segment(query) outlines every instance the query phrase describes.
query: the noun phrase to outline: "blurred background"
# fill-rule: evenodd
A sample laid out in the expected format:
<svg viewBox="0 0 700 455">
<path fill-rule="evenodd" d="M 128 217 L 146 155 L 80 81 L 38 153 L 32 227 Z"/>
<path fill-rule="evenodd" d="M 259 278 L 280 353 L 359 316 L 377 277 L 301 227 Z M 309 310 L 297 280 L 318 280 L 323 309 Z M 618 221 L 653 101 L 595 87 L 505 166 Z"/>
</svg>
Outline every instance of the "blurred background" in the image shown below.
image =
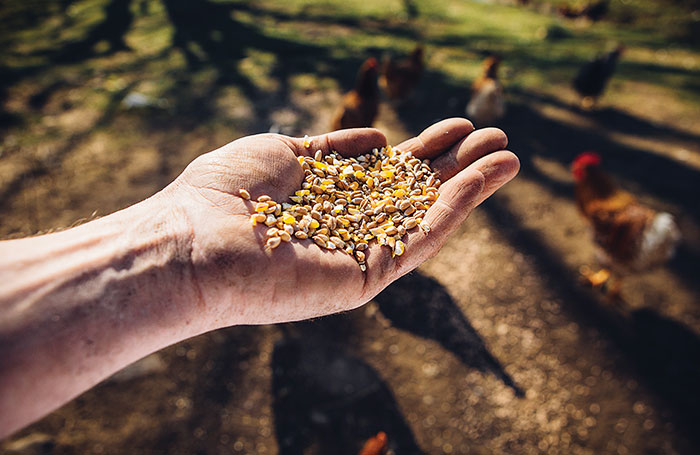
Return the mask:
<svg viewBox="0 0 700 455">
<path fill-rule="evenodd" d="M 164 187 L 195 157 L 244 135 L 269 131 L 298 136 L 320 134 L 353 118 L 381 129 L 394 145 L 441 118 L 469 115 L 477 125 L 503 128 L 522 163 L 521 175 L 473 213 L 440 254 L 356 311 L 303 323 L 229 328 L 200 336 L 147 357 L 0 444 L 0 452 L 11 454 L 159 453 L 180 454 L 358 454 L 369 439 L 365 454 L 696 454 L 700 449 L 700 204 L 700 8 L 695 0 L 534 0 L 506 1 L 408 0 L 372 1 L 4 0 L 0 12 L 0 237 L 13 238 L 69 227 L 135 203 Z M 681 237 L 673 257 L 654 268 L 643 267 L 611 285 L 601 278 L 590 219 L 578 212 L 570 166 L 577 154 L 595 150 L 609 178 L 651 213 L 669 212 Z M 635 242 L 618 236 L 607 249 L 623 249 Z"/>
</svg>

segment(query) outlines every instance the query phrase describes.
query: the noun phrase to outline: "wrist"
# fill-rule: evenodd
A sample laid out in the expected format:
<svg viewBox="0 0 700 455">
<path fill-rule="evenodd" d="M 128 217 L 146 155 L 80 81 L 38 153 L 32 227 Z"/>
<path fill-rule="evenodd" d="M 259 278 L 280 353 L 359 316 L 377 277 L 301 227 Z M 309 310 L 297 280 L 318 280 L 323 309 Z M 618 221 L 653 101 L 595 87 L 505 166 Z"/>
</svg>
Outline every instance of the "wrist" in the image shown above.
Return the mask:
<svg viewBox="0 0 700 455">
<path fill-rule="evenodd" d="M 139 291 L 147 292 L 149 303 L 155 305 L 154 311 L 160 325 L 169 332 L 168 337 L 175 342 L 203 332 L 208 329 L 206 321 L 203 317 L 203 304 L 199 286 L 195 277 L 192 259 L 194 234 L 190 220 L 182 207 L 175 203 L 167 193 L 160 192 L 150 198 L 113 215 L 114 220 L 108 220 L 123 229 L 118 239 L 119 251 L 115 262 L 133 264 L 139 276 Z"/>
</svg>

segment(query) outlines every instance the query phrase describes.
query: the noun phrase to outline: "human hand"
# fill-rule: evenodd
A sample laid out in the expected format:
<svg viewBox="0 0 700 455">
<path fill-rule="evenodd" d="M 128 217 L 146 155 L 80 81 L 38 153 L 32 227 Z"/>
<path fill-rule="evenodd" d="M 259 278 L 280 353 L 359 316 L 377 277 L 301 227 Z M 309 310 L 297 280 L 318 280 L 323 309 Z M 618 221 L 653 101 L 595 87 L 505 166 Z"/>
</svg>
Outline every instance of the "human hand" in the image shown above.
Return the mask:
<svg viewBox="0 0 700 455">
<path fill-rule="evenodd" d="M 355 308 L 367 302 L 389 284 L 437 253 L 449 236 L 464 220 L 475 207 L 518 173 L 519 162 L 513 153 L 503 150 L 508 140 L 503 132 L 493 128 L 477 130 L 466 119 L 454 118 L 434 124 L 419 135 L 398 145 L 399 149 L 412 152 L 416 157 L 432 159 L 431 166 L 441 180 L 440 196 L 424 217 L 431 227 L 429 234 L 415 229 L 405 236 L 406 250 L 402 256 L 392 258 L 388 248 L 382 248 L 373 241 L 367 251 L 367 271 L 363 273 L 353 258 L 339 251 L 323 250 L 311 241 L 294 239 L 271 251 L 264 249 L 266 226 L 251 227 L 249 220 L 255 203 L 241 198 L 238 194 L 240 188 L 248 190 L 253 200 L 264 193 L 281 203 L 302 186 L 303 173 L 296 158 L 301 155 L 309 155 L 320 149 L 326 154 L 333 150 L 345 156 L 359 155 L 386 145 L 386 138 L 375 128 L 343 130 L 311 138 L 311 147 L 303 147 L 303 139 L 271 134 L 256 135 L 234 141 L 193 161 L 178 179 L 162 192 L 167 201 L 184 214 L 190 223 L 192 262 L 195 287 L 200 297 L 197 312 L 210 328 L 239 324 L 275 323 L 311 318 Z"/>
</svg>

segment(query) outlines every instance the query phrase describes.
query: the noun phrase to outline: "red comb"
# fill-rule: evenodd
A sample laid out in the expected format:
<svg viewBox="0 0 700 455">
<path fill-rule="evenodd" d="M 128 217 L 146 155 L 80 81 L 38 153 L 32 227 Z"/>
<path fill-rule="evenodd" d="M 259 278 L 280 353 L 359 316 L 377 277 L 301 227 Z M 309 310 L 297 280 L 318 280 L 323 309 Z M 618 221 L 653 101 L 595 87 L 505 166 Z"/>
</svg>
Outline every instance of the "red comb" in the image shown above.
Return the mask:
<svg viewBox="0 0 700 455">
<path fill-rule="evenodd" d="M 583 176 L 586 168 L 590 166 L 599 166 L 602 161 L 600 155 L 592 151 L 586 151 L 586 152 L 579 154 L 574 160 L 571 167 L 572 172 L 576 180 L 580 180 Z"/>
<path fill-rule="evenodd" d="M 592 165 L 597 166 L 601 164 L 602 160 L 599 154 L 595 152 L 591 151 L 587 151 L 578 155 L 575 159 L 573 163 L 573 167 L 583 166 L 587 166 Z"/>
<path fill-rule="evenodd" d="M 368 67 L 376 67 L 378 66 L 378 62 L 376 58 L 375 57 L 371 57 L 366 60 L 366 65 L 367 63 Z"/>
</svg>

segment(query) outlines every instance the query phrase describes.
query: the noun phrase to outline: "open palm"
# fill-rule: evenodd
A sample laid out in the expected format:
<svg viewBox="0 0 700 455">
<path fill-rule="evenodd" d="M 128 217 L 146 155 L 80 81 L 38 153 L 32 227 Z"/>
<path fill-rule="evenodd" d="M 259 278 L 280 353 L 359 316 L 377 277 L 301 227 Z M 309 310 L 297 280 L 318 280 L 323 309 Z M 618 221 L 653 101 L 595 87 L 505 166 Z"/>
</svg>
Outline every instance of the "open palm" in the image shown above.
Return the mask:
<svg viewBox="0 0 700 455">
<path fill-rule="evenodd" d="M 501 131 L 493 128 L 477 130 L 465 119 L 453 118 L 435 124 L 416 136 L 396 146 L 421 158 L 431 158 L 432 167 L 443 182 L 437 202 L 428 211 L 424 219 L 432 226 L 428 234 L 416 229 L 405 236 L 406 253 L 393 259 L 389 250 L 372 242 L 367 252 L 367 273 L 361 272 L 355 260 L 344 252 L 321 249 L 311 241 L 294 239 L 271 251 L 264 250 L 266 226 L 251 227 L 249 220 L 255 203 L 238 197 L 239 188 L 247 189 L 254 199 L 265 193 L 281 203 L 301 187 L 303 172 L 296 158 L 301 155 L 310 155 L 320 149 L 325 154 L 333 150 L 345 156 L 354 156 L 387 144 L 384 135 L 374 128 L 343 130 L 311 138 L 311 147 L 304 148 L 303 139 L 271 134 L 251 136 L 230 143 L 195 160 L 166 191 L 189 219 L 192 235 L 192 260 L 203 311 L 217 327 L 243 323 L 269 323 L 304 319 L 351 309 L 368 301 L 390 283 L 434 255 L 475 206 L 516 175 L 520 164 L 514 154 L 503 150 L 508 140 Z"/>
</svg>

